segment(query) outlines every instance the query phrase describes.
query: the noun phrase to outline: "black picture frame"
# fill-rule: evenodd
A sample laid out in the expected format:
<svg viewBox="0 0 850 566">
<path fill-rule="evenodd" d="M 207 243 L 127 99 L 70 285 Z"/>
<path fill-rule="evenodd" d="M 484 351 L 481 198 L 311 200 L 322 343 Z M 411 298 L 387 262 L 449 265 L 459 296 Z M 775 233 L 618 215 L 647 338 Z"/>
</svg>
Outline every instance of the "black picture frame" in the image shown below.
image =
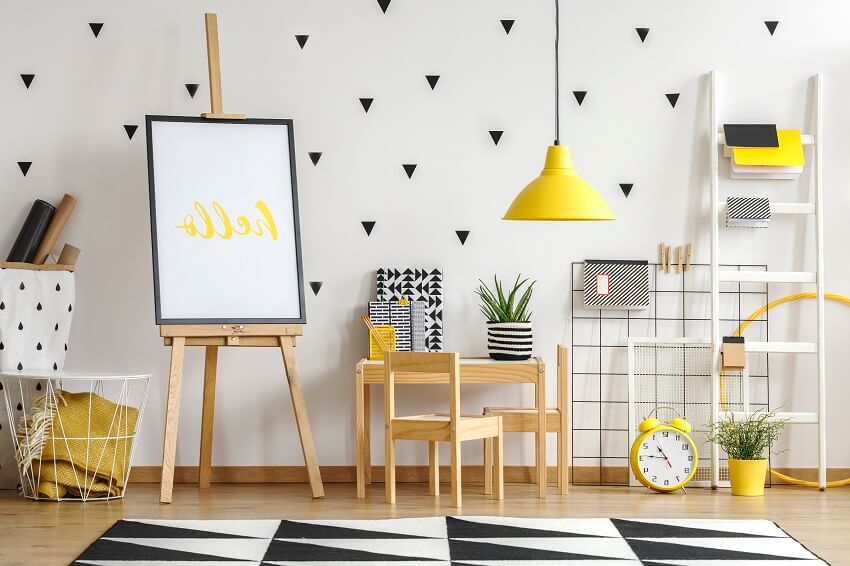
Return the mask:
<svg viewBox="0 0 850 566">
<path fill-rule="evenodd" d="M 306 324 L 305 296 L 300 228 L 300 215 L 298 202 L 293 119 L 212 119 L 190 116 L 146 115 L 146 135 L 149 200 L 155 309 L 155 320 L 157 325 L 200 324 Z M 172 122 L 243 125 L 247 124 L 287 126 L 293 214 L 293 221 L 300 317 L 296 318 L 248 318 L 244 319 L 224 318 L 162 318 L 156 216 L 156 194 L 153 155 L 152 124 L 155 122 Z"/>
</svg>

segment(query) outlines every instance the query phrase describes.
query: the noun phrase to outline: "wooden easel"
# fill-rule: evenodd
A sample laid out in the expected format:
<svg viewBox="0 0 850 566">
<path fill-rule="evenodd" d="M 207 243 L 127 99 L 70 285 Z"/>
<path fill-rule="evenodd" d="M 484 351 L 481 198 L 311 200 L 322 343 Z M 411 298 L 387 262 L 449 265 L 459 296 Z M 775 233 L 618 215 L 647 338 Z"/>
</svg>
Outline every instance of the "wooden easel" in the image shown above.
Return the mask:
<svg viewBox="0 0 850 566">
<path fill-rule="evenodd" d="M 197 324 L 193 325 L 160 325 L 160 335 L 171 349 L 168 396 L 164 437 L 160 502 L 169 504 L 172 499 L 184 353 L 186 346 L 205 346 L 205 360 L 202 417 L 199 465 L 199 488 L 206 488 L 210 486 L 217 361 L 219 347 L 275 347 L 281 350 L 307 473 L 313 497 L 324 497 L 324 492 L 306 407 L 298 373 L 294 349 L 296 337 L 303 335 L 303 326 L 297 324 Z M 206 13 L 205 17 L 210 86 L 211 112 L 202 114 L 205 119 L 245 119 L 245 114 L 225 114 L 222 110 L 221 79 L 219 57 L 219 49 L 216 14 Z"/>
</svg>

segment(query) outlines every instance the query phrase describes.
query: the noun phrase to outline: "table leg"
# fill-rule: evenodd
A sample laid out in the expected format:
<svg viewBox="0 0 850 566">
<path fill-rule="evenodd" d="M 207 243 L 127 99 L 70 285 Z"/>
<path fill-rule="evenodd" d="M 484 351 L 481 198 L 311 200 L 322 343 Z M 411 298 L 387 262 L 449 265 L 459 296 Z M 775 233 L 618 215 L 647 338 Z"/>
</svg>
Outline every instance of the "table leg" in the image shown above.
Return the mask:
<svg viewBox="0 0 850 566">
<path fill-rule="evenodd" d="M 356 495 L 359 500 L 365 498 L 365 469 L 366 463 L 365 452 L 368 445 L 365 438 L 364 404 L 364 389 L 362 367 L 359 363 L 356 370 L 355 389 L 355 412 L 356 420 L 355 425 L 356 447 Z"/>
<path fill-rule="evenodd" d="M 365 481 L 366 485 L 370 485 L 372 481 L 371 446 L 371 385 L 364 384 L 363 402 L 364 402 L 363 412 L 364 418 L 364 453 L 363 451 L 364 463 Z"/>
<path fill-rule="evenodd" d="M 535 387 L 536 405 L 538 412 L 538 429 L 536 435 L 536 464 L 538 493 L 538 497 L 545 499 L 547 490 L 546 429 L 546 402 L 545 387 L 546 379 L 544 366 L 540 363 L 538 371 L 537 383 Z"/>
<path fill-rule="evenodd" d="M 172 498 L 179 415 L 181 388 L 185 343 L 185 337 L 173 337 L 172 344 L 168 394 L 163 449 L 160 503 L 171 503 Z"/>
<path fill-rule="evenodd" d="M 488 495 L 492 494 L 493 476 L 493 438 L 485 438 L 483 441 L 483 465 L 484 487 L 484 494 Z"/>
</svg>

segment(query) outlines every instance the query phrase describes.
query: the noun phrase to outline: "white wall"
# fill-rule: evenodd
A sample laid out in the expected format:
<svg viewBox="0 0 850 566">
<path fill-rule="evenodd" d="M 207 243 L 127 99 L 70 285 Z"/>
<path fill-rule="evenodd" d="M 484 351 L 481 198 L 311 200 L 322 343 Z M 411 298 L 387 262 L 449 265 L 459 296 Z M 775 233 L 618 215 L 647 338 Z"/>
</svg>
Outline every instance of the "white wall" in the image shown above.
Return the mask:
<svg viewBox="0 0 850 566">
<path fill-rule="evenodd" d="M 318 297 L 308 290 L 308 324 L 298 354 L 321 464 L 353 464 L 353 370 L 365 350 L 366 333 L 358 319 L 373 291 L 373 270 L 380 265 L 438 265 L 445 270 L 446 348 L 473 355 L 485 351 L 483 325 L 471 290 L 478 277 L 522 273 L 536 278 L 536 345 L 550 367 L 550 400 L 554 401 L 554 344 L 569 341 L 569 263 L 589 257 L 655 258 L 657 242 L 695 242 L 695 262 L 708 262 L 707 70 L 719 70 L 721 121 L 764 121 L 811 130 L 809 75 L 825 74 L 826 289 L 850 294 L 844 243 L 849 237 L 847 176 L 850 37 L 846 32 L 850 4 L 836 0 L 813 3 L 782 0 L 691 2 L 562 2 L 562 138 L 572 149 L 579 172 L 598 187 L 619 217 L 613 224 L 507 223 L 499 219 L 515 193 L 538 173 L 552 133 L 552 3 L 499 0 L 394 0 L 384 15 L 374 0 L 117 2 L 88 0 L 70 3 L 37 0 L 8 4 L 0 23 L 0 101 L 5 109 L 0 148 L 0 251 L 9 248 L 33 198 L 57 201 L 65 191 L 81 199 L 65 238 L 83 249 L 77 274 L 78 306 L 67 366 L 78 369 L 138 368 L 154 373 L 136 464 L 153 466 L 160 462 L 168 357 L 154 324 L 144 130 L 129 141 L 121 125 L 144 123 L 144 114 L 196 115 L 208 109 L 203 11 L 219 13 L 226 111 L 295 119 L 306 280 L 325 282 Z M 278 351 L 233 350 L 221 354 L 214 459 L 215 465 L 281 465 L 301 462 Z M 778 219 L 767 232 L 725 234 L 726 262 L 763 262 L 778 270 L 811 268 L 811 227 Z M 830 466 L 850 466 L 850 449 L 837 432 L 848 427 L 845 339 L 850 313 L 830 304 L 828 360 Z M 177 465 L 195 464 L 199 431 L 202 351 L 188 354 Z M 811 366 L 775 359 L 771 397 L 791 411 L 813 409 Z M 532 402 L 531 392 L 519 387 L 464 389 L 464 406 L 475 411 L 486 403 Z M 780 464 L 814 466 L 814 431 L 793 429 Z M 788 307 L 771 320 L 772 338 L 802 339 L 812 328 L 797 323 L 798 307 Z M 808 184 L 746 189 L 781 200 L 804 199 Z M 444 393 L 423 389 L 401 402 L 407 408 L 431 409 L 440 404 Z M 531 443 L 509 440 L 508 463 L 533 462 Z M 404 446 L 401 463 L 424 462 L 424 451 Z M 506 131 L 497 148 L 488 137 L 491 128 Z M 472 230 L 465 247 L 458 244 L 455 229 Z M 359 226 L 362 220 L 378 221 L 371 238 Z M 31 89 L 24 89 L 19 73 L 36 73 Z M 628 200 L 619 191 L 619 182 L 636 183 Z M 509 36 L 498 23 L 501 18 L 517 19 Z M 34 161 L 28 176 L 22 177 L 16 161 Z M 646 43 L 639 42 L 635 26 L 651 27 Z M 425 74 L 442 75 L 434 92 L 426 84 Z M 780 20 L 775 36 L 768 34 L 763 20 Z M 675 110 L 666 101 L 666 92 L 682 93 Z M 317 168 L 308 160 L 308 151 L 324 152 Z M 571 90 L 590 91 L 580 108 Z M 357 97 L 376 98 L 366 115 Z M 193 100 L 182 84 L 202 83 Z M 311 35 L 303 51 L 293 37 L 301 33 Z M 411 181 L 401 163 L 419 164 Z M 105 23 L 96 40 L 87 23 Z M 777 296 L 795 290 L 773 286 Z"/>
</svg>

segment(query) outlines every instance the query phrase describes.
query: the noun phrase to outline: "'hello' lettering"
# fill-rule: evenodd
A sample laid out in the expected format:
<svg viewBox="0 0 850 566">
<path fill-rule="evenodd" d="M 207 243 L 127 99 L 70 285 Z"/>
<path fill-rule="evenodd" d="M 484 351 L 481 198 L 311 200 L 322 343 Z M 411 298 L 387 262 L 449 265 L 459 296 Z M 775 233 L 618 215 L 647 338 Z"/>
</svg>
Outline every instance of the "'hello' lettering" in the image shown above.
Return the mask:
<svg viewBox="0 0 850 566">
<path fill-rule="evenodd" d="M 205 239 L 212 239 L 216 236 L 226 240 L 231 239 L 234 235 L 241 236 L 255 235 L 261 237 L 267 233 L 273 241 L 277 241 L 278 233 L 275 220 L 264 200 L 258 200 L 254 206 L 260 214 L 253 224 L 247 216 L 243 215 L 236 217 L 235 224 L 231 220 L 230 216 L 219 202 L 213 201 L 211 206 L 215 219 L 200 201 L 194 201 L 194 209 L 200 219 L 197 225 L 195 217 L 191 214 L 185 215 L 183 224 L 175 226 L 183 231 L 190 237 L 199 236 Z"/>
</svg>

